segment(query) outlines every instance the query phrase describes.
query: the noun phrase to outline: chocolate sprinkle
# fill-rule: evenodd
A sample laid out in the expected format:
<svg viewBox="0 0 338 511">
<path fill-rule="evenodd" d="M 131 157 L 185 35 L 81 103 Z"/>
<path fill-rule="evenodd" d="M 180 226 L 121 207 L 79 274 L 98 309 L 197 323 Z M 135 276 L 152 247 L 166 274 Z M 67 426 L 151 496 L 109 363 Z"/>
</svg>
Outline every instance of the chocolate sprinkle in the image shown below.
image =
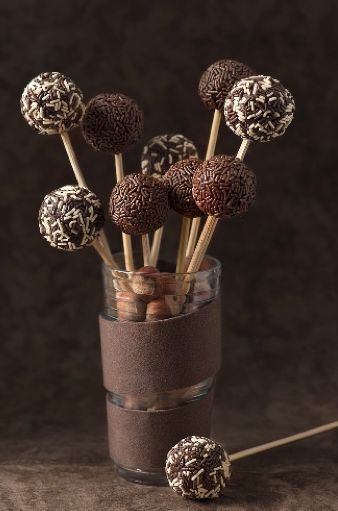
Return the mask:
<svg viewBox="0 0 338 511">
<path fill-rule="evenodd" d="M 45 196 L 39 211 L 39 224 L 40 232 L 52 247 L 67 251 L 73 251 L 83 248 L 92 243 L 99 233 L 104 223 L 104 214 L 99 200 L 95 194 L 86 188 L 78 186 L 68 185 L 57 189 Z"/>
<path fill-rule="evenodd" d="M 143 128 L 143 113 L 135 101 L 127 96 L 122 94 L 118 94 L 102 93 L 91 99 L 87 105 L 81 125 L 83 135 L 87 143 L 96 150 L 115 154 L 123 152 L 138 141 L 141 135 Z"/>
<path fill-rule="evenodd" d="M 231 466 L 229 457 L 221 445 L 205 437 L 189 436 L 176 444 L 168 453 L 166 463 L 165 470 L 170 487 L 177 493 L 182 496 L 192 499 L 201 499 L 216 498 L 225 493 L 225 489 L 231 475 L 230 465 Z"/>
<path fill-rule="evenodd" d="M 194 173 L 203 162 L 197 159 L 193 159 L 189 160 L 183 160 L 171 166 L 164 178 L 164 182 L 167 186 L 169 195 L 169 206 L 178 213 L 188 217 L 199 217 L 203 215 L 203 212 L 198 208 L 192 195 L 192 181 Z"/>
<path fill-rule="evenodd" d="M 149 140 L 148 144 L 144 146 L 141 162 L 141 166 L 143 174 L 149 174 L 157 178 L 162 178 L 172 164 L 184 159 L 193 158 L 198 158 L 198 153 L 196 147 L 191 140 L 180 134 L 163 134 L 155 137 Z"/>
<path fill-rule="evenodd" d="M 242 138 L 254 141 L 267 142 L 274 138 L 281 136 L 292 121 L 295 110 L 295 104 L 291 93 L 277 80 L 268 76 L 253 76 L 239 81 L 233 88 L 226 99 L 224 109 L 224 113 L 227 124 L 232 131 Z"/>
<path fill-rule="evenodd" d="M 213 216 L 217 218 L 230 217 L 243 214 L 247 211 L 254 201 L 256 194 L 256 177 L 253 171 L 244 163 L 239 159 L 233 156 L 222 155 L 218 155 L 203 163 L 194 174 L 192 193 L 197 205 L 205 214 Z"/>
<path fill-rule="evenodd" d="M 40 74 L 28 83 L 24 90 L 20 101 L 21 113 L 29 125 L 41 134 L 47 135 L 58 134 L 68 131 L 77 126 L 80 122 L 84 112 L 83 95 L 80 89 L 69 78 L 58 72 L 46 72 Z"/>
<path fill-rule="evenodd" d="M 210 110 L 223 110 L 226 97 L 237 81 L 241 79 L 255 74 L 253 70 L 244 64 L 234 60 L 224 59 L 216 62 L 209 66 L 206 71 L 202 74 L 199 84 L 198 89 L 199 96 L 206 107 Z"/>
<path fill-rule="evenodd" d="M 164 224 L 169 209 L 167 189 L 162 182 L 148 175 L 145 175 L 141 174 L 129 174 L 115 186 L 111 194 L 109 212 L 113 222 L 124 232 L 131 235 L 139 235 L 153 232 Z"/>
</svg>

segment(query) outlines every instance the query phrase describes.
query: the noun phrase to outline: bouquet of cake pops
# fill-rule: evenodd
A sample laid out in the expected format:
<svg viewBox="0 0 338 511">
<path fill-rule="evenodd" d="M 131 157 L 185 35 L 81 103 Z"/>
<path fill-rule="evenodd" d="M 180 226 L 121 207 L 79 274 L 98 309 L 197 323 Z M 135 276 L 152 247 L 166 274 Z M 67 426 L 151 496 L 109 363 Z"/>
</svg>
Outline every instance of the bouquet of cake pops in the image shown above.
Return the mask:
<svg viewBox="0 0 338 511">
<path fill-rule="evenodd" d="M 97 251 L 104 264 L 105 286 L 112 286 L 105 295 L 113 297 L 109 309 L 115 311 L 117 320 L 138 322 L 163 320 L 191 312 L 215 298 L 216 290 L 205 280 L 209 263 L 206 253 L 218 221 L 246 213 L 254 202 L 256 194 L 256 175 L 243 161 L 251 142 L 267 142 L 282 135 L 293 119 L 295 105 L 291 94 L 279 81 L 269 76 L 258 75 L 246 65 L 233 60 L 222 60 L 214 63 L 202 74 L 197 92 L 207 109 L 214 112 L 205 158 L 201 161 L 194 143 L 181 134 L 156 135 L 143 148 L 139 172 L 125 175 L 122 154 L 140 140 L 143 127 L 143 112 L 134 100 L 121 93 L 101 93 L 90 100 L 85 107 L 81 90 L 67 77 L 57 72 L 41 73 L 25 87 L 21 100 L 21 111 L 27 123 L 39 133 L 46 135 L 61 135 L 77 184 L 64 186 L 45 195 L 39 212 L 39 226 L 42 236 L 52 247 L 71 252 L 90 246 Z M 168 451 L 165 470 L 169 484 L 178 495 L 195 499 L 213 498 L 223 494 L 230 478 L 230 466 L 232 461 L 315 435 L 338 427 L 338 421 L 314 429 L 228 455 L 219 443 L 197 435 L 191 435 L 181 440 Z M 103 229 L 105 216 L 100 200 L 87 185 L 69 137 L 69 131 L 80 126 L 86 142 L 95 150 L 109 153 L 114 156 L 116 179 L 110 198 L 108 216 L 122 231 L 122 257 L 112 255 L 108 241 Z M 169 273 L 165 255 L 161 254 L 161 243 L 167 216 L 170 209 L 182 216 L 177 254 L 173 272 Z M 214 154 L 222 115 L 227 125 L 242 140 L 236 155 Z M 160 408 L 178 406 L 183 397 L 190 399 L 198 386 L 192 386 L 185 397 L 185 389 L 170 390 Z M 134 264 L 137 258 L 134 240 L 140 236 L 142 249 L 142 265 Z"/>
<path fill-rule="evenodd" d="M 254 141 L 267 142 L 283 134 L 293 119 L 295 105 L 291 94 L 279 81 L 269 76 L 258 75 L 246 65 L 233 60 L 221 60 L 209 66 L 200 79 L 198 90 L 201 99 L 207 109 L 214 112 L 205 159 L 200 159 L 194 143 L 182 134 L 168 134 L 155 136 L 145 145 L 142 153 L 139 173 L 124 173 L 123 153 L 139 141 L 143 128 L 143 112 L 135 101 L 122 93 L 100 93 L 84 105 L 82 92 L 72 80 L 58 72 L 45 72 L 34 78 L 25 88 L 21 100 L 21 111 L 26 121 L 40 135 L 61 135 L 77 184 L 63 186 L 47 194 L 43 200 L 39 213 L 39 226 L 42 236 L 52 247 L 69 252 L 92 246 L 103 260 L 106 270 L 116 276 L 115 284 L 114 306 L 118 320 L 149 321 L 167 318 L 194 310 L 192 300 L 193 276 L 208 265 L 206 253 L 219 220 L 245 214 L 254 202 L 256 194 L 256 175 L 243 161 L 249 146 Z M 111 193 L 108 211 L 109 218 L 122 232 L 123 259 L 113 256 L 104 229 L 105 214 L 99 198 L 88 186 L 75 154 L 69 135 L 70 130 L 81 127 L 84 139 L 94 150 L 109 153 L 114 157 L 116 180 Z M 184 277 L 166 280 L 160 261 L 167 258 L 160 252 L 166 219 L 170 208 L 182 216 L 177 242 L 176 275 Z M 221 120 L 223 116 L 228 127 L 243 140 L 236 155 L 214 154 Z M 135 240 L 138 236 L 141 241 L 143 262 L 141 267 L 135 265 Z M 164 287 L 175 288 L 171 295 L 177 299 L 167 301 Z M 124 270 L 133 273 L 133 279 L 120 278 Z"/>
</svg>

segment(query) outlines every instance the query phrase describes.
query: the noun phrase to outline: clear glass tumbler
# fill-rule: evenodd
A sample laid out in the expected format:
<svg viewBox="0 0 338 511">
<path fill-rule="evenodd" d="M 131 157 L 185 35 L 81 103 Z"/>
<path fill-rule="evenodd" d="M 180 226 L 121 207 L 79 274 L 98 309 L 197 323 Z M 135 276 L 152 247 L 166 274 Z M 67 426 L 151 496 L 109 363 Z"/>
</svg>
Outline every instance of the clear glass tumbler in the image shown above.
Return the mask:
<svg viewBox="0 0 338 511">
<path fill-rule="evenodd" d="M 216 375 L 221 363 L 221 346 L 219 302 L 218 298 L 221 267 L 219 261 L 211 257 L 206 257 L 199 272 L 178 274 L 173 271 L 174 265 L 160 262 L 157 270 L 142 267 L 141 255 L 135 255 L 135 266 L 141 269 L 137 271 L 115 271 L 103 265 L 104 304 L 100 320 L 103 373 L 107 397 L 108 433 L 110 453 L 120 474 L 131 481 L 147 484 L 164 484 L 166 480 L 164 470 L 166 453 L 180 439 L 190 434 L 210 435 L 213 392 Z M 119 254 L 115 257 L 123 267 L 123 256 Z"/>
</svg>

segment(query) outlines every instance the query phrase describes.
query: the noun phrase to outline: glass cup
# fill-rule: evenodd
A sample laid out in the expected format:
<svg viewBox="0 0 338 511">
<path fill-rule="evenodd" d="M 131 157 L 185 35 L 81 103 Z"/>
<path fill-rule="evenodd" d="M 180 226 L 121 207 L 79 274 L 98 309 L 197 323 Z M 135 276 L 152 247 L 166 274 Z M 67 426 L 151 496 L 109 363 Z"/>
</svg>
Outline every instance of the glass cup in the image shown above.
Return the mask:
<svg viewBox="0 0 338 511">
<path fill-rule="evenodd" d="M 218 300 L 221 269 L 220 262 L 211 257 L 206 257 L 199 272 L 178 274 L 174 272 L 175 266 L 164 262 L 159 262 L 158 269 L 142 268 L 142 254 L 135 254 L 135 267 L 140 267 L 138 271 L 113 270 L 103 265 L 104 306 L 100 319 L 103 370 L 105 387 L 107 392 L 108 430 L 110 454 L 120 475 L 134 482 L 149 484 L 166 484 L 164 469 L 166 454 L 175 443 L 190 434 L 210 435 L 212 402 L 216 374 L 221 362 L 220 316 Z M 123 254 L 117 254 L 116 259 L 123 268 Z"/>
</svg>

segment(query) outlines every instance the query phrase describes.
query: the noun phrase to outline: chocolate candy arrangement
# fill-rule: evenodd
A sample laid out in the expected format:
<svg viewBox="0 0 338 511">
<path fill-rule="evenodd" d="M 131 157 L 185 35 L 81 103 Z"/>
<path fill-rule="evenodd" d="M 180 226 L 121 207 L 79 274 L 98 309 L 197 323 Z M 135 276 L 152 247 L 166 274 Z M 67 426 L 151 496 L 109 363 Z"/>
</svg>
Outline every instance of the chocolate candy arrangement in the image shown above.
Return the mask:
<svg viewBox="0 0 338 511">
<path fill-rule="evenodd" d="M 239 459 L 338 427 L 337 422 L 229 455 L 220 444 L 203 436 L 208 434 L 214 381 L 221 364 L 221 340 L 217 302 L 220 265 L 206 253 L 218 222 L 247 213 L 256 199 L 256 177 L 254 171 L 243 161 L 250 144 L 255 141 L 267 142 L 284 134 L 293 118 L 295 107 L 291 93 L 276 79 L 256 74 L 246 65 L 233 60 L 221 60 L 211 65 L 201 76 L 198 91 L 203 104 L 214 113 L 205 159 L 200 159 L 194 143 L 180 133 L 154 136 L 144 147 L 139 171 L 125 174 L 122 155 L 141 139 L 143 127 L 143 112 L 134 100 L 121 93 L 100 93 L 85 105 L 82 92 L 72 80 L 58 72 L 45 72 L 33 79 L 24 89 L 21 100 L 21 112 L 28 125 L 40 134 L 61 136 L 76 182 L 59 188 L 47 194 L 42 201 L 38 217 L 40 234 L 53 248 L 74 253 L 92 245 L 102 259 L 105 291 L 104 311 L 100 318 L 103 374 L 107 392 L 108 432 L 110 447 L 116 449 L 117 455 L 111 455 L 118 467 L 147 474 L 158 469 L 164 474 L 164 468 L 170 487 L 179 495 L 192 499 L 216 498 L 226 493 L 231 474 L 231 463 Z M 99 199 L 87 184 L 72 145 L 69 132 L 79 127 L 87 144 L 96 151 L 108 153 L 114 158 L 115 170 L 107 217 L 122 231 L 123 253 L 113 256 L 103 229 L 105 215 Z M 163 230 L 170 209 L 182 217 L 175 265 L 159 260 Z M 218 132 L 223 113 L 227 127 L 243 140 L 236 155 L 215 154 Z M 132 244 L 140 238 L 143 255 L 140 259 Z M 165 453 L 170 445 L 189 432 L 189 436 L 180 441 L 170 449 L 165 463 Z M 139 470 L 140 452 L 146 453 L 141 461 L 146 464 Z M 201 428 L 198 434 L 190 435 L 194 427 Z M 130 465 L 124 465 L 117 456 L 127 460 Z M 205 223 L 198 238 L 200 221 Z"/>
<path fill-rule="evenodd" d="M 86 246 L 93 246 L 106 264 L 106 269 L 113 278 L 111 293 L 111 314 L 122 321 L 157 321 L 196 310 L 214 298 L 216 292 L 208 279 L 208 272 L 199 271 L 211 265 L 205 255 L 218 221 L 246 213 L 254 202 L 256 195 L 256 174 L 242 161 L 252 140 L 266 142 L 283 134 L 293 118 L 294 102 L 290 93 L 279 81 L 267 76 L 257 75 L 246 65 L 233 60 L 221 60 L 209 66 L 200 79 L 198 93 L 204 105 L 214 113 L 205 160 L 199 159 L 197 149 L 193 142 L 182 134 L 164 134 L 153 137 L 143 148 L 139 172 L 124 173 L 122 155 L 141 139 L 143 127 L 143 113 L 135 100 L 121 93 L 101 93 L 89 100 L 85 106 L 82 92 L 71 79 L 57 72 L 45 72 L 33 79 L 25 88 L 21 100 L 21 111 L 27 123 L 39 133 L 49 135 L 58 134 L 62 139 L 78 185 L 63 186 L 47 195 L 42 204 L 39 215 L 40 232 L 50 245 L 62 250 L 75 251 Z M 87 184 L 70 140 L 69 131 L 81 127 L 84 139 L 94 150 L 111 154 L 115 161 L 115 181 L 110 198 L 108 217 L 122 232 L 123 260 L 113 256 L 103 229 L 104 216 L 99 200 Z M 158 262 L 164 225 L 170 209 L 182 217 L 175 271 L 164 272 Z M 219 127 L 223 112 L 228 127 L 243 140 L 236 156 L 223 154 L 214 156 Z M 136 252 L 132 245 L 141 239 L 142 259 L 135 264 Z M 205 225 L 198 239 L 199 224 L 202 220 Z"/>
</svg>

